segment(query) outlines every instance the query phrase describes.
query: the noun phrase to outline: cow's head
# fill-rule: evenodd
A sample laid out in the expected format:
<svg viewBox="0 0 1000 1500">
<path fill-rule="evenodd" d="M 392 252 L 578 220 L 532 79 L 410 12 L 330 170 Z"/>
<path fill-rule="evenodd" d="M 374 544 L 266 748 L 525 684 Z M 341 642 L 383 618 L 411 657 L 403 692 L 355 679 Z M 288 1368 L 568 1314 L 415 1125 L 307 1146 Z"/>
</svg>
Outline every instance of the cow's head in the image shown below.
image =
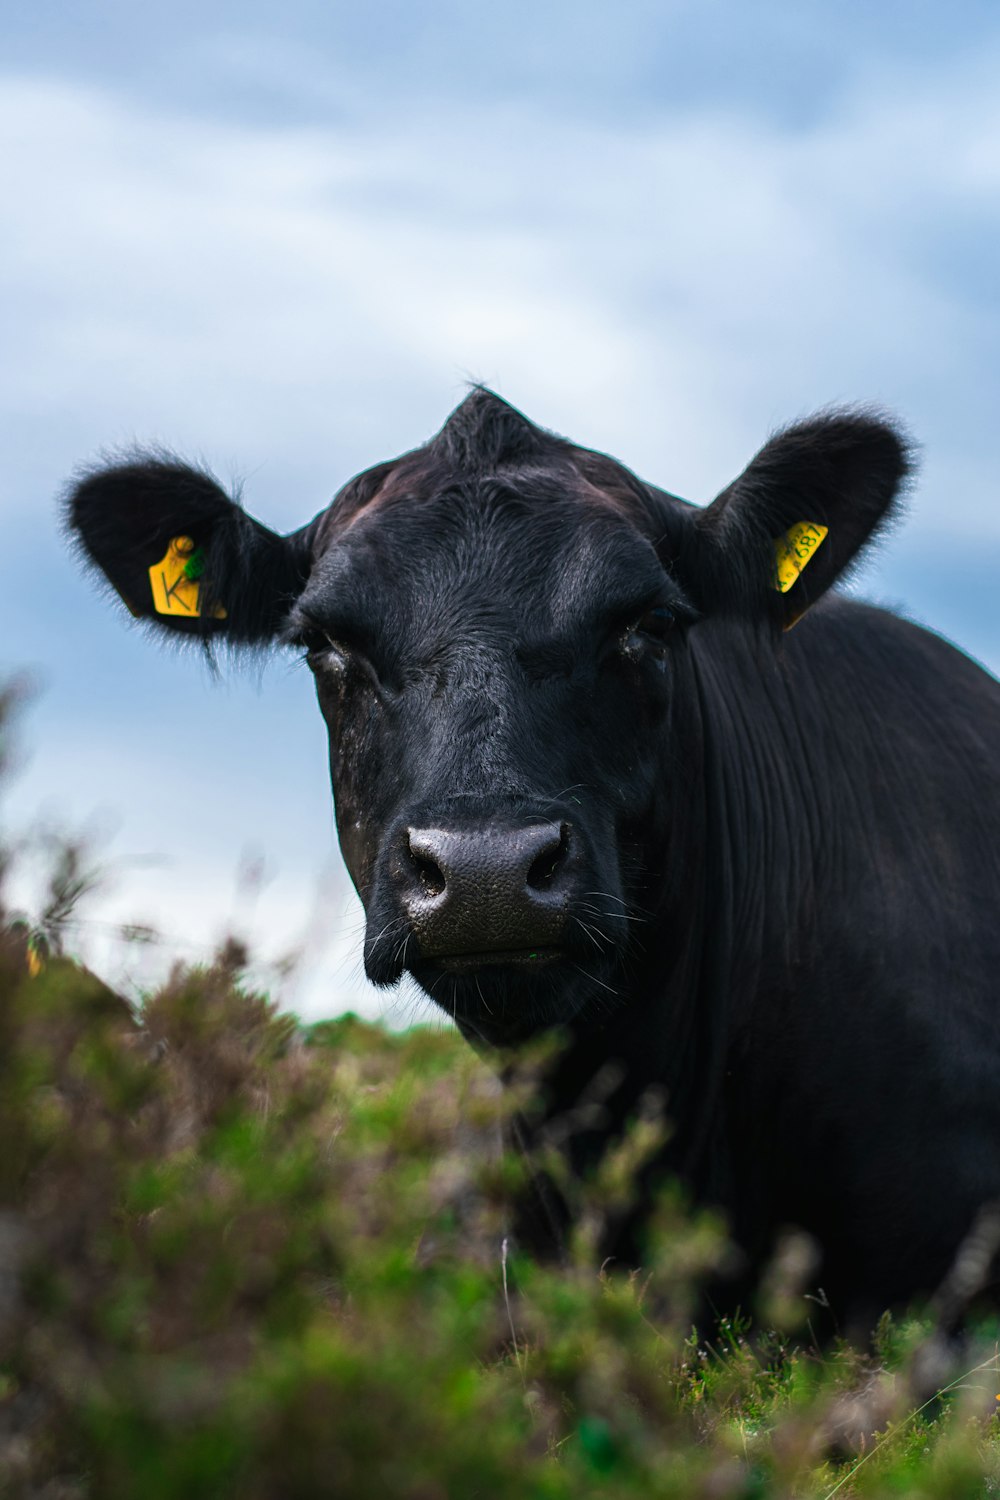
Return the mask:
<svg viewBox="0 0 1000 1500">
<path fill-rule="evenodd" d="M 470 1035 L 505 1041 L 552 1021 L 585 1020 L 611 1007 L 641 956 L 650 915 L 667 913 L 653 940 L 669 950 L 672 924 L 683 923 L 692 870 L 685 845 L 701 790 L 698 648 L 719 625 L 773 640 L 827 589 L 884 517 L 906 471 L 906 451 L 891 426 L 850 411 L 821 417 L 779 433 L 713 504 L 701 510 L 646 485 L 615 462 L 543 432 L 489 392 L 475 390 L 428 445 L 355 478 L 313 523 L 283 538 L 251 519 L 208 475 L 164 456 L 143 457 L 87 474 L 69 494 L 68 516 L 81 546 L 134 612 L 162 631 L 250 646 L 276 642 L 304 650 L 328 727 L 341 847 L 367 913 L 366 970 L 376 984 L 392 985 L 406 968 Z"/>
</svg>

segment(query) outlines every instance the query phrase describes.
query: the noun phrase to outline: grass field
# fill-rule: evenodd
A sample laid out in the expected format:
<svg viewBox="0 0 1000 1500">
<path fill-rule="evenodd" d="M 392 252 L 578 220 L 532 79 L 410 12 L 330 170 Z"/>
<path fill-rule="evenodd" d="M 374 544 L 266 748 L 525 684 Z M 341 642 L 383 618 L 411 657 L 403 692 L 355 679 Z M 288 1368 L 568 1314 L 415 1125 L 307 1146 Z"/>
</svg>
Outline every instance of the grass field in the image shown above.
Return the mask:
<svg viewBox="0 0 1000 1500">
<path fill-rule="evenodd" d="M 398 1035 L 349 1017 L 305 1029 L 240 984 L 246 956 L 234 943 L 209 968 L 181 969 L 137 1014 L 58 951 L 60 914 L 70 906 L 80 873 L 71 855 L 58 860 L 48 916 L 34 927 L 4 917 L 0 953 L 0 1495 L 55 1500 L 366 1497 L 376 1500 L 648 1500 L 652 1497 L 925 1496 L 951 1500 L 1000 1492 L 995 1331 L 984 1327 L 961 1353 L 942 1354 L 920 1320 L 882 1321 L 870 1350 L 814 1346 L 799 1285 L 799 1246 L 790 1239 L 771 1272 L 754 1334 L 738 1322 L 696 1337 L 690 1325 L 700 1279 L 727 1254 L 722 1227 L 664 1192 L 646 1267 L 633 1275 L 594 1262 L 601 1215 L 620 1206 L 635 1162 L 656 1142 L 656 1124 L 643 1121 L 578 1201 L 579 1223 L 569 1268 L 536 1267 L 505 1246 L 506 1211 L 524 1168 L 495 1149 L 503 1107 L 491 1075 L 454 1033 L 423 1027 Z"/>
</svg>

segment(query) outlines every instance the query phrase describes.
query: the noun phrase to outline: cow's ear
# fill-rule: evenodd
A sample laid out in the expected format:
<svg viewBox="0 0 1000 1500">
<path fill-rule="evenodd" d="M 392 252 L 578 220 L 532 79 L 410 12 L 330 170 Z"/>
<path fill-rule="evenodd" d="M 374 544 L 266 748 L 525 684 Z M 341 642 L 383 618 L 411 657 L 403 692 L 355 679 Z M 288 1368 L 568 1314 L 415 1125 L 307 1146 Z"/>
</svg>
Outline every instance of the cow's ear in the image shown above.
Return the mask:
<svg viewBox="0 0 1000 1500">
<path fill-rule="evenodd" d="M 140 457 L 89 472 L 72 485 L 65 500 L 67 525 L 87 560 L 99 569 L 133 614 L 173 634 L 204 638 L 221 636 L 235 644 L 261 644 L 273 638 L 307 578 L 310 559 L 308 528 L 284 538 L 256 522 L 207 473 L 167 456 Z"/>
<path fill-rule="evenodd" d="M 694 515 L 688 527 L 688 581 L 705 610 L 767 615 L 787 629 L 842 575 L 868 540 L 886 523 L 902 485 L 912 471 L 912 448 L 891 422 L 866 412 L 844 411 L 825 414 L 785 429 L 767 443 L 739 477 L 712 504 Z"/>
</svg>

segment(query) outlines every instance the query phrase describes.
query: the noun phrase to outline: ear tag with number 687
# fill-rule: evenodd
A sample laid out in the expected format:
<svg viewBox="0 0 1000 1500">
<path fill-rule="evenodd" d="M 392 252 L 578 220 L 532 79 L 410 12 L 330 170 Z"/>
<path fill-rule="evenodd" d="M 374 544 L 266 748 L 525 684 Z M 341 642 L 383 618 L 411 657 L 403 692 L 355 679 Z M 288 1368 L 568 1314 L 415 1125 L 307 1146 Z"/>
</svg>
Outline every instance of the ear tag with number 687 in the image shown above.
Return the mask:
<svg viewBox="0 0 1000 1500">
<path fill-rule="evenodd" d="M 791 589 L 828 534 L 828 527 L 817 523 L 798 522 L 774 542 L 775 556 L 775 569 L 773 587 L 784 594 Z"/>
</svg>

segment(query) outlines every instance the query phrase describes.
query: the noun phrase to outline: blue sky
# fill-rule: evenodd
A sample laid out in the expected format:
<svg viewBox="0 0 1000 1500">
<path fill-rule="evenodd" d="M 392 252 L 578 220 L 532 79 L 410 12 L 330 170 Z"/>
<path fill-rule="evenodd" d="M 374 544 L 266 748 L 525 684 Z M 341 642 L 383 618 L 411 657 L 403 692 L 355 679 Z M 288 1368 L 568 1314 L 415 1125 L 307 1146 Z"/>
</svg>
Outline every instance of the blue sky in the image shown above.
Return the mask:
<svg viewBox="0 0 1000 1500">
<path fill-rule="evenodd" d="M 1000 396 L 1000 11 L 990 2 L 805 5 L 788 0 L 549 5 L 175 3 L 168 7 L 40 1 L 5 15 L 0 53 L 0 304 L 5 356 L 0 372 L 0 495 L 7 583 L 0 599 L 4 666 L 31 667 L 40 693 L 22 728 L 22 772 L 7 798 L 7 817 L 22 825 L 39 814 L 95 829 L 111 875 L 73 940 L 108 974 L 149 976 L 176 954 L 200 955 L 230 922 L 257 936 L 274 960 L 306 932 L 311 958 L 281 992 L 308 1015 L 355 1005 L 381 1011 L 360 977 L 360 916 L 335 853 L 323 732 L 306 673 L 285 658 L 214 685 L 196 659 L 153 647 L 82 580 L 57 535 L 53 498 L 76 465 L 124 442 L 161 441 L 244 483 L 248 507 L 279 529 L 300 525 L 356 470 L 420 441 L 440 424 L 470 378 L 486 380 L 540 422 L 619 456 L 647 477 L 694 499 L 711 499 L 778 424 L 830 402 L 874 401 L 897 413 L 923 445 L 922 475 L 906 523 L 871 562 L 857 587 L 942 631 L 996 670 L 1000 667 L 1000 512 L 995 502 Z M 122 948 L 115 925 L 131 916 L 157 923 L 166 941 L 141 957 Z M 390 1013 L 403 1020 L 420 1008 L 407 996 Z M 263 881 L 240 875 L 263 854 Z"/>
</svg>

